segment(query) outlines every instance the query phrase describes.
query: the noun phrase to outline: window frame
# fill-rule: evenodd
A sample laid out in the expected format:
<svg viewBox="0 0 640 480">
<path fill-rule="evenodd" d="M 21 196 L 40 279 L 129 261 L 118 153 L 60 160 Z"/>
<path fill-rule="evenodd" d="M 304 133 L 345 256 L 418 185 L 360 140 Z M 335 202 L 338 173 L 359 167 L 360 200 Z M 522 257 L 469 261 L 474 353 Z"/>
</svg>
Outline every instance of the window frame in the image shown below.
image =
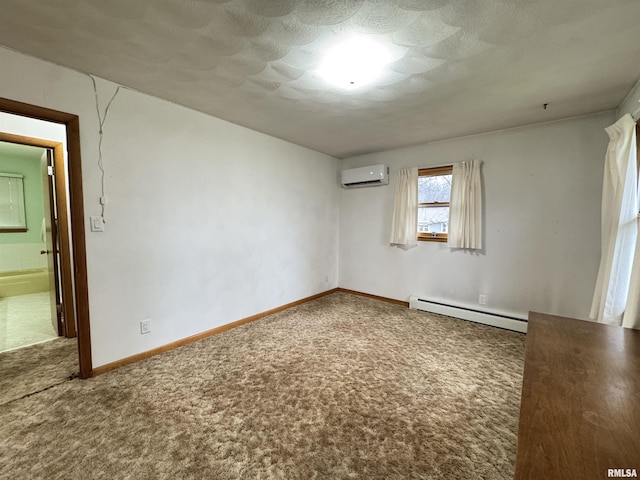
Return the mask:
<svg viewBox="0 0 640 480">
<path fill-rule="evenodd" d="M 422 168 L 418 169 L 418 177 L 452 175 L 453 165 L 445 165 L 445 166 Z M 419 232 L 416 225 L 417 241 L 444 242 L 448 242 L 448 227 L 447 229 L 447 233 L 433 233 Z M 449 207 L 450 202 L 418 202 L 418 208 L 423 207 Z"/>
<path fill-rule="evenodd" d="M 24 175 L 12 173 L 4 173 L 0 172 L 0 182 L 6 183 L 6 193 L 2 192 L 3 197 L 2 201 L 8 205 L 12 206 L 11 210 L 15 210 L 15 214 L 8 216 L 0 215 L 0 233 L 6 233 L 27 232 L 26 214 L 25 207 L 24 182 Z M 10 193 L 12 189 L 15 190 L 14 194 Z"/>
</svg>

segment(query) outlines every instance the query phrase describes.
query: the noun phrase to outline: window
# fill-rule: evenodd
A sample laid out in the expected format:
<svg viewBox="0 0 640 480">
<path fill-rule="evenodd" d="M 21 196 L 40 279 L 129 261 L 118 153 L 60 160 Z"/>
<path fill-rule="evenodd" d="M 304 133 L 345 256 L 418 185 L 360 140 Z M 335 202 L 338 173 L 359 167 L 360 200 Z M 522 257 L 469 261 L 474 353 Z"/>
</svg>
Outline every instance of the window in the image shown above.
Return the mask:
<svg viewBox="0 0 640 480">
<path fill-rule="evenodd" d="M 448 237 L 449 215 L 449 205 L 451 190 L 452 166 L 418 169 L 418 229 L 417 234 L 418 240 L 447 242 Z"/>
<path fill-rule="evenodd" d="M 23 232 L 27 231 L 26 225 L 24 199 L 23 184 L 23 175 L 7 173 L 0 173 L 0 231 L 5 232 Z"/>
</svg>

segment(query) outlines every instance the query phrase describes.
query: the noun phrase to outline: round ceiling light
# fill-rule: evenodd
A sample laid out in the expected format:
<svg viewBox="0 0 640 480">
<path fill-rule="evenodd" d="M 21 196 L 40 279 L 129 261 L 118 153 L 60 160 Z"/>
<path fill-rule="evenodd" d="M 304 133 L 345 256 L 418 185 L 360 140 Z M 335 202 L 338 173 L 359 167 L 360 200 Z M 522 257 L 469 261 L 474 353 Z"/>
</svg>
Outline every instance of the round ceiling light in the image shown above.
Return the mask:
<svg viewBox="0 0 640 480">
<path fill-rule="evenodd" d="M 370 39 L 362 37 L 354 37 L 347 41 L 339 44 L 330 49 L 323 61 L 318 72 L 326 81 L 335 86 L 346 89 L 355 89 L 370 83 L 380 74 L 382 69 L 390 61 L 390 55 L 383 46 Z"/>
</svg>

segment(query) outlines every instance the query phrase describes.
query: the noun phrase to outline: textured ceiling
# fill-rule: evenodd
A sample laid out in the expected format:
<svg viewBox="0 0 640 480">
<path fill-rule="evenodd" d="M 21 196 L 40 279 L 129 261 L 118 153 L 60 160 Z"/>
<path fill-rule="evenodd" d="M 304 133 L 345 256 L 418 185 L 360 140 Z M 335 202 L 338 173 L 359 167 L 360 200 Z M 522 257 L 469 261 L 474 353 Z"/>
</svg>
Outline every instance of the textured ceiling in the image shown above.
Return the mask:
<svg viewBox="0 0 640 480">
<path fill-rule="evenodd" d="M 640 0 L 0 0 L 0 44 L 8 47 L 115 82 L 338 157 L 568 117 L 616 108 L 640 76 L 640 43 L 637 39 L 640 14 Z M 317 73 L 324 52 L 341 39 L 354 33 L 369 36 L 387 45 L 393 58 L 374 85 L 349 92 L 329 86 Z"/>
</svg>

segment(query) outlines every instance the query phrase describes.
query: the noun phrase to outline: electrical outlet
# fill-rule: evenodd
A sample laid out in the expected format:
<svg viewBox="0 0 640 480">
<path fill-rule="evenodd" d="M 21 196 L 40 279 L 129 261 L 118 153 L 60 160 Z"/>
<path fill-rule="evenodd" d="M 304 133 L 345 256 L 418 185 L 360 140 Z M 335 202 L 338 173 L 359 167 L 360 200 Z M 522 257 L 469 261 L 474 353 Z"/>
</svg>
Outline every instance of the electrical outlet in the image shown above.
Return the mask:
<svg viewBox="0 0 640 480">
<path fill-rule="evenodd" d="M 487 295 L 483 294 L 479 294 L 478 301 L 479 304 L 482 305 L 486 305 L 487 301 Z"/>
<path fill-rule="evenodd" d="M 140 332 L 141 334 L 145 334 L 150 333 L 151 329 L 151 321 L 152 320 L 148 319 L 140 322 Z"/>
</svg>

